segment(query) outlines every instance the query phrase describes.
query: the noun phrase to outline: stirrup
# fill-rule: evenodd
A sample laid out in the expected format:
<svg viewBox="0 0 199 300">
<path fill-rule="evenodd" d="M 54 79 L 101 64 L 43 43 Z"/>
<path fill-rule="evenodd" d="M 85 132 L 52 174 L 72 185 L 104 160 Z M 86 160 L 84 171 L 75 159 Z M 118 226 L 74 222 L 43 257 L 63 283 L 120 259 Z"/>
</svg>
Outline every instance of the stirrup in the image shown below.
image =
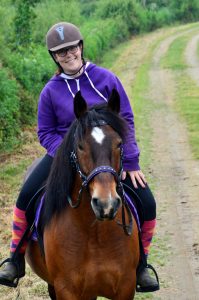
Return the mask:
<svg viewBox="0 0 199 300">
<path fill-rule="evenodd" d="M 11 263 L 14 264 L 17 270 L 17 276 L 12 282 L 5 280 L 7 279 L 3 280 L 5 279 L 0 280 L 0 285 L 4 285 L 9 287 L 13 287 L 16 288 L 18 284 L 20 278 L 19 273 L 19 268 L 18 264 L 14 261 L 13 260 L 12 258 L 8 258 L 4 260 L 0 263 L 0 267 L 2 267 L 5 263 L 9 262 L 7 263 Z"/>
<path fill-rule="evenodd" d="M 159 278 L 156 271 L 152 265 L 148 264 L 145 267 L 145 268 L 150 269 L 152 270 L 155 275 L 157 281 L 157 285 L 155 286 L 141 287 L 140 285 L 136 284 L 136 292 L 141 292 L 143 293 L 148 292 L 152 292 L 156 291 L 160 289 L 159 280 Z"/>
</svg>

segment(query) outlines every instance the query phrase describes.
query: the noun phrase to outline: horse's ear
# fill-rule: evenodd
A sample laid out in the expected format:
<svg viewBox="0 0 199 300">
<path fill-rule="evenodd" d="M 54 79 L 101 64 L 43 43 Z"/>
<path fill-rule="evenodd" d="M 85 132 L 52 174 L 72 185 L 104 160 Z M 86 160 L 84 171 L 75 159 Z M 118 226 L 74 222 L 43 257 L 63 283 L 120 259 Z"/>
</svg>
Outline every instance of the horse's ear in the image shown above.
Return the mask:
<svg viewBox="0 0 199 300">
<path fill-rule="evenodd" d="M 87 110 L 87 104 L 85 100 L 82 96 L 80 91 L 78 91 L 75 96 L 74 101 L 74 112 L 77 119 L 81 117 Z"/>
<path fill-rule="evenodd" d="M 116 89 L 113 89 L 109 99 L 108 102 L 108 108 L 112 111 L 118 114 L 120 111 L 120 96 Z"/>
</svg>

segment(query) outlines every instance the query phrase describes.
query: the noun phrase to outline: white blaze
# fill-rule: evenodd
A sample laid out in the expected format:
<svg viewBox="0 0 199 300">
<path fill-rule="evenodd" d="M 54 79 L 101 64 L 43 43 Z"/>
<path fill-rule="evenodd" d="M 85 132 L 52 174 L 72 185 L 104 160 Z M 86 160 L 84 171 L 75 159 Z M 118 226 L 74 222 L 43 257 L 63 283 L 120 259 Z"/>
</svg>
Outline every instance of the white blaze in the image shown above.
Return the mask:
<svg viewBox="0 0 199 300">
<path fill-rule="evenodd" d="M 94 127 L 91 133 L 92 137 L 96 140 L 97 143 L 102 144 L 103 140 L 105 137 L 105 136 L 101 128 L 97 127 Z"/>
</svg>

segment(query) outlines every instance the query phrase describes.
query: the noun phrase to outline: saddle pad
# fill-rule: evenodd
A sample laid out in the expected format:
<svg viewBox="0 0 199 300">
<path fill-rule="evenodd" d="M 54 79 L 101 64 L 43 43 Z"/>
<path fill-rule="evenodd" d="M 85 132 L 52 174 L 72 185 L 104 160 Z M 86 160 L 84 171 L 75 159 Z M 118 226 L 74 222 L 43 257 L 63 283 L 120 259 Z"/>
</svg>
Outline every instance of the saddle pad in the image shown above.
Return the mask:
<svg viewBox="0 0 199 300">
<path fill-rule="evenodd" d="M 31 236 L 31 239 L 35 241 L 38 241 L 38 235 L 37 230 L 40 216 L 42 207 L 43 206 L 45 194 L 44 194 L 41 199 L 36 211 L 35 220 L 34 224 L 35 224 L 33 232 Z"/>
</svg>

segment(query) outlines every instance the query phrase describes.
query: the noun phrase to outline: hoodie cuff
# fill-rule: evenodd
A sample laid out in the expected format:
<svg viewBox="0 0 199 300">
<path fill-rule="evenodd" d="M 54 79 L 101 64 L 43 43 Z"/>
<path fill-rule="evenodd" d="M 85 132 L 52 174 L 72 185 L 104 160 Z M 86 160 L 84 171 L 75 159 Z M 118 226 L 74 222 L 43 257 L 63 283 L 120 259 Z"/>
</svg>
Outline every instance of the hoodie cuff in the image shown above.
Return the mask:
<svg viewBox="0 0 199 300">
<path fill-rule="evenodd" d="M 123 170 L 126 171 L 135 171 L 140 170 L 139 161 L 139 159 L 137 158 L 133 159 L 131 159 L 123 161 Z"/>
</svg>

